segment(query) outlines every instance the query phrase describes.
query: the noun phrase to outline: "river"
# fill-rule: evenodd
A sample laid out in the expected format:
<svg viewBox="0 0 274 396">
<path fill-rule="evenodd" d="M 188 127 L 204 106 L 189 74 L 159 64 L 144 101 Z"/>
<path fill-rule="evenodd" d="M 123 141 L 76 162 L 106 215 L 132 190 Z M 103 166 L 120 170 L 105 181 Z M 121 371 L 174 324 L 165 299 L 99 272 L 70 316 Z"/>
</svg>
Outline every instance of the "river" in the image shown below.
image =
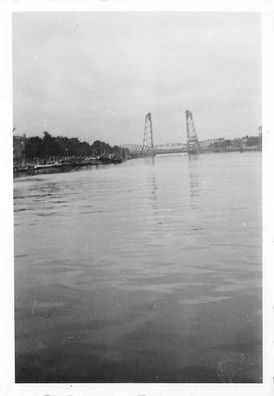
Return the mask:
<svg viewBox="0 0 274 396">
<path fill-rule="evenodd" d="M 132 160 L 113 166 L 105 166 L 72 172 L 25 177 L 14 180 L 15 295 L 16 382 L 262 382 L 262 305 L 261 210 L 261 152 L 245 153 L 204 154 L 199 156 L 174 155 Z"/>
</svg>

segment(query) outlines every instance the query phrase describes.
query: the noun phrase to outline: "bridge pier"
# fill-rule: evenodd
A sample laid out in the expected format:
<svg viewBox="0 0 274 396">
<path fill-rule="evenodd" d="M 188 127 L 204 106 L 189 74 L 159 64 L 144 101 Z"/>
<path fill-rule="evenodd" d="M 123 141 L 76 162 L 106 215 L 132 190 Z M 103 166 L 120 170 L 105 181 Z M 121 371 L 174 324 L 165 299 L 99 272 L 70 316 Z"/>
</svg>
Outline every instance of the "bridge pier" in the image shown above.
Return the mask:
<svg viewBox="0 0 274 396">
<path fill-rule="evenodd" d="M 187 136 L 187 140 L 188 154 L 197 154 L 199 150 L 199 143 L 198 141 L 196 129 L 194 124 L 194 120 L 192 114 L 188 109 L 185 113 L 186 115 L 186 120 Z"/>
<path fill-rule="evenodd" d="M 154 157 L 155 156 L 154 152 L 153 139 L 152 120 L 151 113 L 148 113 L 145 118 L 144 134 L 143 141 L 143 152 L 146 153 L 146 156 L 150 156 Z"/>
</svg>

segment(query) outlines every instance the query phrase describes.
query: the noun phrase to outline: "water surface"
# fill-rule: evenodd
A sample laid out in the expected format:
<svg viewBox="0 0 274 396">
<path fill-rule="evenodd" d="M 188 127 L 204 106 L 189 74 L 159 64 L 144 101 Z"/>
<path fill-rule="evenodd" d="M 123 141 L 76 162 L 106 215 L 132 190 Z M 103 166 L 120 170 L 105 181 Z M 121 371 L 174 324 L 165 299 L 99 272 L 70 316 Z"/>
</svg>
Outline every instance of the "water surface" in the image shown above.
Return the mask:
<svg viewBox="0 0 274 396">
<path fill-rule="evenodd" d="M 16 364 L 16 382 L 262 382 L 261 285 L 261 153 L 222 153 L 189 157 L 185 155 L 163 156 L 134 160 L 118 165 L 67 173 L 34 176 L 14 180 Z"/>
</svg>

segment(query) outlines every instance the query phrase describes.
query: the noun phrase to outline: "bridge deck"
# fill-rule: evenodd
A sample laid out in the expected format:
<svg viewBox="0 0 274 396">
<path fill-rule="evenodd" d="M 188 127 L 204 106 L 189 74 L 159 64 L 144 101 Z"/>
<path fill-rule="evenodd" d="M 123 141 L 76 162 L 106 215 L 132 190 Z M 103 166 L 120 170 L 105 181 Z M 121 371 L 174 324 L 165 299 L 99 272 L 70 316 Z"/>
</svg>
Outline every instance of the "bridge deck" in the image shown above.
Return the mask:
<svg viewBox="0 0 274 396">
<path fill-rule="evenodd" d="M 128 149 L 131 154 L 140 155 L 156 154 L 175 153 L 181 153 L 188 152 L 189 148 L 188 144 L 184 143 L 168 143 L 166 144 L 162 144 L 153 146 L 153 147 L 136 144 L 121 145 L 122 148 Z M 205 150 L 216 143 L 224 142 L 224 138 L 219 139 L 212 139 L 200 141 L 196 145 L 196 149 L 201 151 Z"/>
</svg>

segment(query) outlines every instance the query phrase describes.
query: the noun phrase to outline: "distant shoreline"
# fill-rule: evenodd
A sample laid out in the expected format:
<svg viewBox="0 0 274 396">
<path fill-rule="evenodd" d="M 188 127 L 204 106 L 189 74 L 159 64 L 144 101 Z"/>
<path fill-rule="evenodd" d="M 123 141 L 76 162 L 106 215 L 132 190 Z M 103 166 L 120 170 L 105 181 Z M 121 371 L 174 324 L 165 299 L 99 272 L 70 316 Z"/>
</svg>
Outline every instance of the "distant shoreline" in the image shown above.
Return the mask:
<svg viewBox="0 0 274 396">
<path fill-rule="evenodd" d="M 78 161 L 62 163 L 44 164 L 30 164 L 23 166 L 14 166 L 13 171 L 13 177 L 15 178 L 27 176 L 32 176 L 40 174 L 46 174 L 59 173 L 70 172 L 74 170 L 78 170 L 82 168 L 86 168 L 97 167 L 105 165 L 113 165 L 118 164 L 123 162 L 123 160 L 115 159 L 104 158 L 99 160 L 94 161 Z"/>
<path fill-rule="evenodd" d="M 126 161 L 125 159 L 116 159 L 104 158 L 99 160 L 85 161 L 76 161 L 68 163 L 39 164 L 29 164 L 25 166 L 14 166 L 13 171 L 13 178 L 17 178 L 29 176 L 33 176 L 43 174 L 64 173 L 79 170 L 83 168 L 90 168 L 95 167 L 97 168 L 106 165 L 114 165 L 119 164 Z M 194 154 L 189 154 L 192 156 L 196 156 L 202 154 L 216 154 L 238 152 L 238 153 L 251 152 L 262 152 L 262 149 L 259 147 L 252 147 L 242 150 L 232 150 L 226 149 L 202 151 Z M 128 160 L 144 158 L 140 156 L 130 157 L 129 156 Z M 155 154 L 158 155 L 169 155 L 168 153 L 166 154 Z M 179 153 L 172 153 L 175 154 L 181 154 Z"/>
</svg>

